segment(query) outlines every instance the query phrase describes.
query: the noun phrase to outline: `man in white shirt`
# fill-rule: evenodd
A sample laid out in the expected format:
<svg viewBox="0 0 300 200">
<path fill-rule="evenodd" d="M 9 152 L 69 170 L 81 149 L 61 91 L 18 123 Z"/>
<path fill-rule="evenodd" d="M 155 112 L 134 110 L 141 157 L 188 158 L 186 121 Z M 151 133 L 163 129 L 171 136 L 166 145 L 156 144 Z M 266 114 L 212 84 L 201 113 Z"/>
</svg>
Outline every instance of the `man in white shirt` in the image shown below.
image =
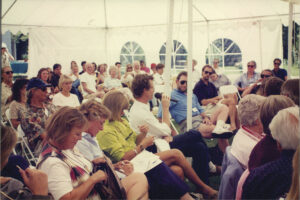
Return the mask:
<svg viewBox="0 0 300 200">
<path fill-rule="evenodd" d="M 162 93 L 164 90 L 164 85 L 165 85 L 163 76 L 164 68 L 164 64 L 160 64 L 156 65 L 156 73 L 153 75 L 155 88 L 155 92 L 157 92 Z"/>
<path fill-rule="evenodd" d="M 193 161 L 192 165 L 198 176 L 206 183 L 208 183 L 209 168 L 208 164 L 210 160 L 207 146 L 203 139 L 201 135 L 198 131 L 192 130 L 182 134 L 173 136 L 171 134 L 169 112 L 170 98 L 164 95 L 163 95 L 161 103 L 163 112 L 162 117 L 162 122 L 159 122 L 155 117 L 150 110 L 150 107 L 148 103 L 152 98 L 154 93 L 154 88 L 153 77 L 146 74 L 139 74 L 141 75 L 136 75 L 132 83 L 132 87 L 131 87 L 135 100 L 135 101 L 130 110 L 129 116 L 129 120 L 130 124 L 133 129 L 138 134 L 140 133 L 139 126 L 147 124 L 149 127 L 148 136 L 154 136 L 157 138 L 162 138 L 169 142 L 171 148 L 176 148 L 182 151 L 184 155 L 188 157 L 192 157 Z M 156 153 L 156 147 L 152 146 L 149 150 Z"/>
</svg>

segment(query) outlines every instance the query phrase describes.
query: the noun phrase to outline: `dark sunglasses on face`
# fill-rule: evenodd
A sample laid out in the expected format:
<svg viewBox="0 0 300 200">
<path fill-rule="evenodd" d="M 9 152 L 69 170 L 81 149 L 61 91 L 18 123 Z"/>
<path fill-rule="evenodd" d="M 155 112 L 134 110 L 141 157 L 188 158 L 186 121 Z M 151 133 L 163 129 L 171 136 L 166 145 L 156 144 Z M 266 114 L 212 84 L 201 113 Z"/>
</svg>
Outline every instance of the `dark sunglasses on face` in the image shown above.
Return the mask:
<svg viewBox="0 0 300 200">
<path fill-rule="evenodd" d="M 187 81 L 183 80 L 181 81 L 180 82 L 181 85 L 187 84 Z"/>
<path fill-rule="evenodd" d="M 46 91 L 46 87 L 40 87 L 42 88 L 38 88 L 41 89 L 44 93 Z"/>
<path fill-rule="evenodd" d="M 256 66 L 252 65 L 248 65 L 248 67 L 254 68 Z"/>
<path fill-rule="evenodd" d="M 271 77 L 271 75 L 267 75 L 261 74 L 261 78 L 266 78 Z"/>
<path fill-rule="evenodd" d="M 280 65 L 282 63 L 275 62 L 274 65 Z"/>
<path fill-rule="evenodd" d="M 8 75 L 13 74 L 13 71 L 6 71 L 5 73 Z"/>
<path fill-rule="evenodd" d="M 204 70 L 205 74 L 209 74 L 209 75 L 213 74 L 213 72 L 205 71 Z"/>
</svg>

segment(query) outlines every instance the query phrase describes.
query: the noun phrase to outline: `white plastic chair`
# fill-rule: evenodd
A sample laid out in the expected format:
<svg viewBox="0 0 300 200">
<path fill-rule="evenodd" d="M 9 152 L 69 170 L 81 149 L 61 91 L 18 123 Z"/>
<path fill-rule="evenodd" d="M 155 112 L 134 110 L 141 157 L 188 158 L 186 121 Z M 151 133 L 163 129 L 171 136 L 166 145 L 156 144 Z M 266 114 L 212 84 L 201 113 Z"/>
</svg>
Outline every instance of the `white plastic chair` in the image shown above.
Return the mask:
<svg viewBox="0 0 300 200">
<path fill-rule="evenodd" d="M 219 90 L 219 91 L 223 98 L 224 98 L 224 95 L 229 94 L 237 94 L 240 100 L 241 98 L 241 97 L 236 86 L 232 85 L 224 85 L 220 87 Z"/>
<path fill-rule="evenodd" d="M 5 112 L 6 117 L 11 127 L 14 128 L 14 131 L 15 129 L 11 121 L 10 111 L 9 107 Z"/>
<path fill-rule="evenodd" d="M 21 125 L 20 124 L 17 128 L 18 137 L 19 143 L 21 147 L 21 156 L 24 156 L 29 163 L 35 167 L 38 160 L 38 158 L 34 156 L 34 155 L 29 146 L 28 143 L 27 137 L 26 137 L 24 132 L 21 127 Z"/>
</svg>

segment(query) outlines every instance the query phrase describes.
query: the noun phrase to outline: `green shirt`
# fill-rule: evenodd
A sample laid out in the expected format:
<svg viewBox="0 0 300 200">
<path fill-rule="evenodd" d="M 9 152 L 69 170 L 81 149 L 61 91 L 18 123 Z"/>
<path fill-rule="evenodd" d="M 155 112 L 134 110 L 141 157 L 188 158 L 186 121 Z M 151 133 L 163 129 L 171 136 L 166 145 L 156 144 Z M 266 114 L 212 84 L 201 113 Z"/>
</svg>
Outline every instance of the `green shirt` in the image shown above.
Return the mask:
<svg viewBox="0 0 300 200">
<path fill-rule="evenodd" d="M 125 153 L 135 148 L 136 146 L 136 134 L 131 128 L 127 120 L 123 119 L 121 120 L 123 121 L 115 121 L 109 122 L 107 119 L 104 125 L 103 130 L 98 133 L 96 137 L 99 144 L 102 150 L 109 154 L 110 159 L 111 158 L 113 162 L 117 162 L 119 161 L 124 157 Z"/>
</svg>

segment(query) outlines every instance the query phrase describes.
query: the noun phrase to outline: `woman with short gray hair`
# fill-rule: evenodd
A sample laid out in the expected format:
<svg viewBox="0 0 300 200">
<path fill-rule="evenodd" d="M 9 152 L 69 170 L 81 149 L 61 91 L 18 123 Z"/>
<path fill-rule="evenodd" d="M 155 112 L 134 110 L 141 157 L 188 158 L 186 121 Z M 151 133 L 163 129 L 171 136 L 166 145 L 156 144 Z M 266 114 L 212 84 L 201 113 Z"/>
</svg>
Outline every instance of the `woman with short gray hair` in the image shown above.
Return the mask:
<svg viewBox="0 0 300 200">
<path fill-rule="evenodd" d="M 263 127 L 259 118 L 259 114 L 260 108 L 262 104 L 266 98 L 258 95 L 250 94 L 241 99 L 238 108 L 238 115 L 240 122 L 241 126 L 234 138 L 232 143 L 231 152 L 236 159 L 240 162 L 243 168 L 247 168 L 250 154 L 255 145 L 263 138 Z"/>
<path fill-rule="evenodd" d="M 293 169 L 292 164 L 293 156 L 299 144 L 300 137 L 299 132 L 299 109 L 296 105 L 292 107 L 289 107 L 279 111 L 273 118 L 269 126 L 271 133 L 272 137 L 276 140 L 278 148 L 280 152 L 279 158 L 273 161 L 267 163 L 251 170 L 249 175 L 246 180 L 243 186 L 243 190 L 242 199 L 278 199 L 288 192 L 291 185 Z"/>
</svg>

